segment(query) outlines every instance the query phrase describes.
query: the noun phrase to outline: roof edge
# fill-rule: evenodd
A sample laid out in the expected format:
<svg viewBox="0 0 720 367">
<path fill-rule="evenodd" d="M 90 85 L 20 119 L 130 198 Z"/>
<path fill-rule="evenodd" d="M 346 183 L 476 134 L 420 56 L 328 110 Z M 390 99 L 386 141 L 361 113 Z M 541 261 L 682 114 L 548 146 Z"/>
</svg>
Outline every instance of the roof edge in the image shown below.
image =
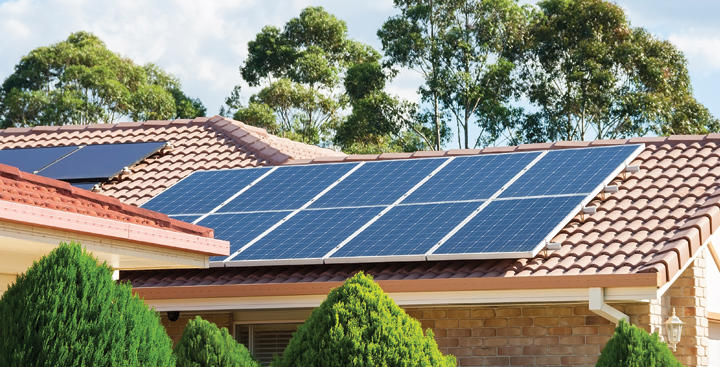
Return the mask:
<svg viewBox="0 0 720 367">
<path fill-rule="evenodd" d="M 19 203 L 10 201 L 0 200 L 0 220 L 8 222 L 16 223 L 90 235 L 98 237 L 117 239 L 159 247 L 192 252 L 212 256 L 227 256 L 229 252 L 229 242 L 202 236 L 132 223 L 123 222 L 76 213 Z"/>
<path fill-rule="evenodd" d="M 635 273 L 631 274 L 560 275 L 552 276 L 493 277 L 380 280 L 376 280 L 384 291 L 389 293 L 408 292 L 437 292 L 460 291 L 497 290 L 556 289 L 602 287 L 658 287 L 660 283 L 657 273 Z M 150 300 L 161 299 L 214 298 L 230 297 L 319 295 L 327 294 L 330 290 L 343 284 L 341 281 L 326 281 L 322 282 L 268 283 L 220 285 L 145 287 L 133 287 L 133 291 L 142 298 Z"/>
<path fill-rule="evenodd" d="M 123 203 L 117 199 L 97 193 L 75 187 L 66 182 L 53 179 L 21 171 L 15 167 L 3 164 L 0 164 L 0 175 L 16 180 L 24 181 L 33 184 L 48 187 L 58 191 L 65 192 L 72 196 L 111 208 L 128 215 L 141 217 L 155 222 L 159 225 L 178 232 L 211 238 L 215 235 L 213 229 L 192 224 L 171 218 L 164 214 Z"/>
</svg>

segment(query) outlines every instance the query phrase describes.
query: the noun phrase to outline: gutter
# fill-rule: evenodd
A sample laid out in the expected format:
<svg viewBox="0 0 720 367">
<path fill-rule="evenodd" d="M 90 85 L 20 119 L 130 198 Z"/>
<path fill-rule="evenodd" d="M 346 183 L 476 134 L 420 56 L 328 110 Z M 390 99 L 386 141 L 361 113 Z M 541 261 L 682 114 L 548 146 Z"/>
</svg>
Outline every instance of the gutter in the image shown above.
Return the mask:
<svg viewBox="0 0 720 367">
<path fill-rule="evenodd" d="M 589 298 L 589 309 L 596 314 L 616 324 L 618 324 L 620 320 L 624 320 L 629 323 L 629 317 L 625 314 L 605 302 L 605 289 L 597 287 L 589 288 L 588 300 Z"/>
</svg>

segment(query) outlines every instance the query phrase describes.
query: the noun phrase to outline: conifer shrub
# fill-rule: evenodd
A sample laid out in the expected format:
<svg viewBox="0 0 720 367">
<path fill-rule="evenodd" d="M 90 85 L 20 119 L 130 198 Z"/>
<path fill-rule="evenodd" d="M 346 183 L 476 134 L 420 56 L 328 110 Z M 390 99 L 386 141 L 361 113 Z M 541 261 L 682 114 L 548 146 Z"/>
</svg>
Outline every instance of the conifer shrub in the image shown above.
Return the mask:
<svg viewBox="0 0 720 367">
<path fill-rule="evenodd" d="M 181 339 L 175 347 L 176 362 L 177 367 L 260 367 L 259 363 L 255 361 L 246 347 L 235 341 L 226 328 L 220 329 L 213 323 L 196 316 L 196 318 L 189 321 L 183 332 Z"/>
<path fill-rule="evenodd" d="M 666 344 L 659 339 L 657 333 L 650 334 L 642 329 L 621 320 L 616 329 L 614 334 L 603 349 L 595 367 L 682 367 L 682 364 L 678 362 Z"/>
<path fill-rule="evenodd" d="M 297 330 L 283 354 L 276 359 L 271 366 L 278 367 L 305 366 L 344 367 L 406 366 L 410 367 L 431 366 L 440 367 L 457 365 L 454 356 L 443 356 L 439 350 L 430 329 L 424 334 L 419 322 L 408 315 L 388 297 L 371 277 L 359 272 L 339 287 L 331 291 L 326 299 Z"/>
<path fill-rule="evenodd" d="M 49 254 L 33 264 L 0 298 L 0 366 L 174 366 L 171 341 L 160 323 L 159 317 L 136 296 L 132 294 L 130 284 L 119 284 L 112 280 L 112 270 L 106 265 L 100 265 L 94 257 L 82 249 L 79 244 L 62 244 Z"/>
</svg>

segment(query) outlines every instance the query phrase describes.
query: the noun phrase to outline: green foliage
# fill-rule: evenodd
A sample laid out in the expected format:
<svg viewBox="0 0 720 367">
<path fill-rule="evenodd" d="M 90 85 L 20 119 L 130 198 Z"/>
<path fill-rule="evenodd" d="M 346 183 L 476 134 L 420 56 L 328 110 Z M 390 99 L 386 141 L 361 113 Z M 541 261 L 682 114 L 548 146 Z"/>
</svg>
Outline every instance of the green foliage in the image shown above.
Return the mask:
<svg viewBox="0 0 720 367">
<path fill-rule="evenodd" d="M 370 276 L 359 273 L 346 281 L 344 285 L 331 291 L 326 299 L 297 330 L 283 354 L 273 362 L 272 367 L 298 366 L 355 367 L 389 366 L 455 366 L 456 362 L 454 356 L 443 356 L 439 351 L 431 331 L 423 332 L 418 321 L 410 317 L 388 297 Z"/>
<path fill-rule="evenodd" d="M 245 346 L 236 342 L 226 328 L 219 329 L 214 323 L 204 320 L 199 315 L 195 319 L 189 321 L 183 332 L 181 339 L 175 347 L 174 351 L 177 361 L 175 366 L 182 367 L 260 367 L 259 363 L 254 360 Z"/>
<path fill-rule="evenodd" d="M 601 353 L 596 365 L 598 367 L 682 367 L 665 343 L 659 340 L 657 333 L 649 334 L 643 330 L 622 320 L 617 327 L 613 336 L 608 342 Z"/>
<path fill-rule="evenodd" d="M 112 280 L 112 270 L 105 265 L 98 265 L 96 259 L 82 249 L 79 244 L 63 244 L 37 262 L 24 274 L 19 276 L 14 284 L 0 297 L 0 366 L 174 366 L 171 343 L 155 312 L 149 309 L 137 296 L 133 295 L 129 284 L 118 284 Z"/>
<path fill-rule="evenodd" d="M 720 124 L 693 98 L 684 55 L 670 43 L 656 38 L 643 29 L 631 27 L 622 9 L 616 4 L 601 0 L 546 0 L 539 3 L 539 8 L 531 17 L 524 54 L 526 90 L 528 99 L 538 107 L 538 111 L 515 130 L 517 140 L 529 141 L 566 140 L 636 136 L 652 133 L 704 133 L 717 129 Z"/>
<path fill-rule="evenodd" d="M 181 117 L 194 117 L 205 114 L 205 108 L 199 100 L 187 97 L 181 90 L 177 80 L 154 65 L 138 66 L 130 60 L 110 51 L 98 37 L 86 32 L 78 32 L 70 35 L 67 40 L 45 47 L 36 48 L 20 60 L 13 73 L 4 81 L 0 90 L 0 123 L 1 127 L 18 126 L 81 124 L 100 122 L 112 122 L 124 116 L 139 120 L 150 119 L 165 119 Z"/>
</svg>

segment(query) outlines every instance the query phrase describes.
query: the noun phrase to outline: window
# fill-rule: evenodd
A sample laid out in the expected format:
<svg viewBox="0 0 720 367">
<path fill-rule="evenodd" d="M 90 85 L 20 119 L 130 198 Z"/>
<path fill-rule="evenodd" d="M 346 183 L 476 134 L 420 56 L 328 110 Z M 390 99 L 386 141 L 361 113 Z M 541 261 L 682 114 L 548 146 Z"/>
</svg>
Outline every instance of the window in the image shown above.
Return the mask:
<svg viewBox="0 0 720 367">
<path fill-rule="evenodd" d="M 274 358 L 274 356 L 282 353 L 289 342 L 292 335 L 300 324 L 298 323 L 277 323 L 273 324 L 235 324 L 235 337 L 237 341 L 245 345 L 256 359 L 264 365 L 269 365 Z"/>
</svg>

